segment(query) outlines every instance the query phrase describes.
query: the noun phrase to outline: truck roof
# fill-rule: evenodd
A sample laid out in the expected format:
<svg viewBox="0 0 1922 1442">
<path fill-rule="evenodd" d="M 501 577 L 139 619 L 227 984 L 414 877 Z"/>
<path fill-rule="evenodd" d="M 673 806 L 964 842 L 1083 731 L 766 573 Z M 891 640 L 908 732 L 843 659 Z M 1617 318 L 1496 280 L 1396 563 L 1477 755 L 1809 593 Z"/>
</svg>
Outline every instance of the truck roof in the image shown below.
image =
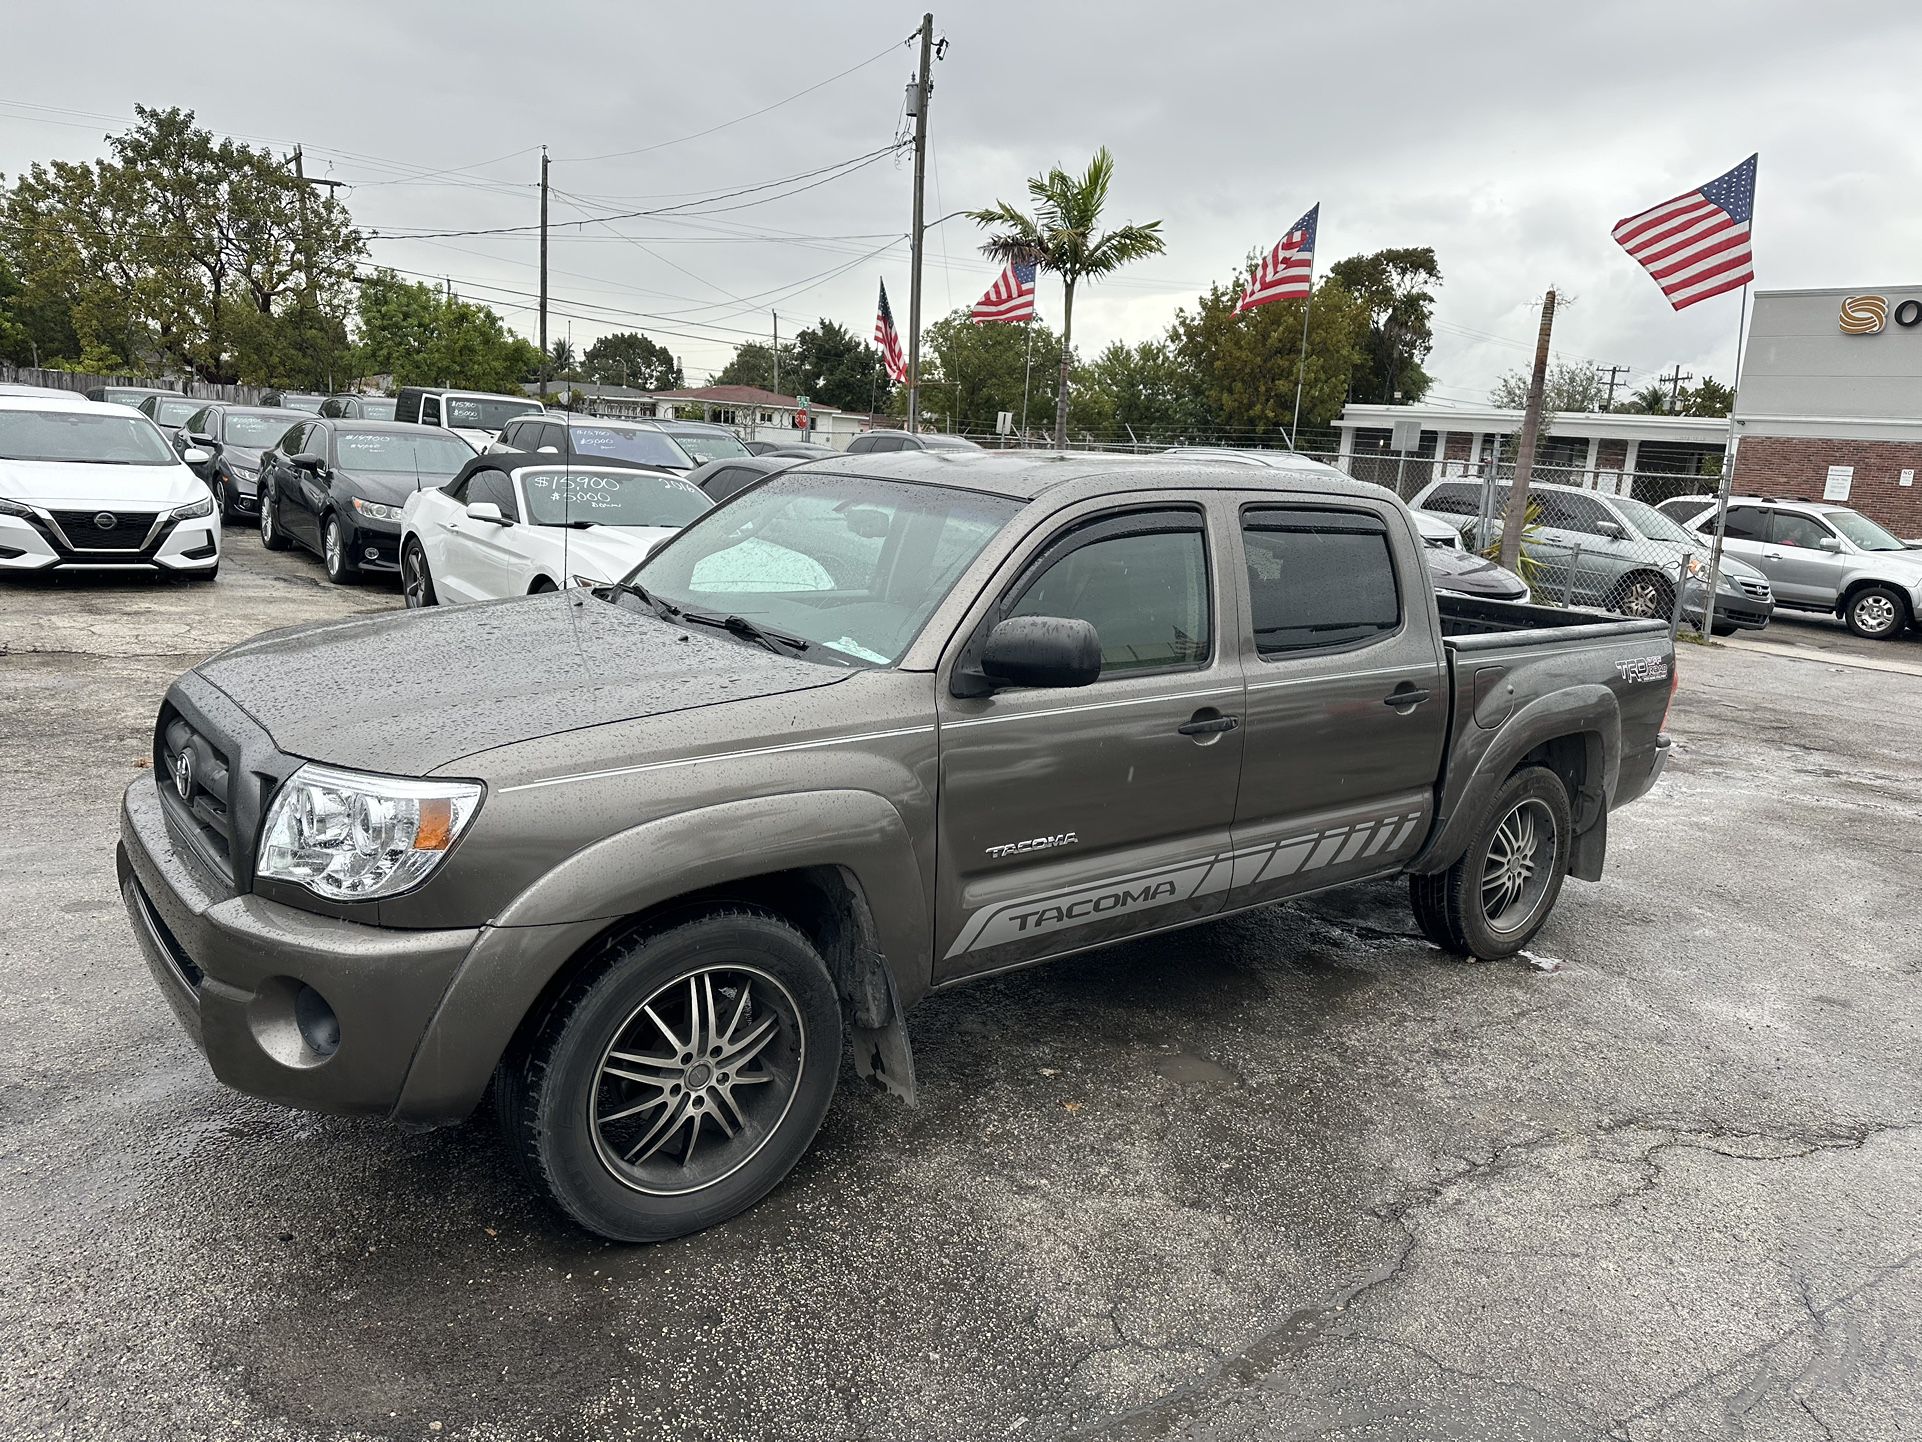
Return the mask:
<svg viewBox="0 0 1922 1442">
<path fill-rule="evenodd" d="M 1284 488 L 1375 499 L 1394 496 L 1388 489 L 1347 477 L 1332 468 L 1306 459 L 1299 468 L 1283 465 L 1252 466 L 1232 461 L 1168 456 L 1011 450 L 937 451 L 873 452 L 811 462 L 809 471 L 937 483 L 1030 501 L 1053 489 L 1072 488 L 1098 494 L 1116 479 L 1124 479 L 1129 490 L 1154 491 L 1197 487 L 1267 491 Z"/>
</svg>

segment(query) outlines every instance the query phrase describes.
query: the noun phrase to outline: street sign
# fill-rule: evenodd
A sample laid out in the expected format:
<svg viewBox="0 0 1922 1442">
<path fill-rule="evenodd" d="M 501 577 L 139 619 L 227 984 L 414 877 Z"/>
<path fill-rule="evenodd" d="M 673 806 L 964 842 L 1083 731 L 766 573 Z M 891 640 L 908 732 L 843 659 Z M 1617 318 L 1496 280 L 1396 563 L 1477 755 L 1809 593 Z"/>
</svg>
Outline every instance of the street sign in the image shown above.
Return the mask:
<svg viewBox="0 0 1922 1442">
<path fill-rule="evenodd" d="M 1396 452 L 1411 453 L 1419 450 L 1421 426 L 1419 421 L 1411 420 L 1398 420 L 1393 423 L 1390 448 Z"/>
<path fill-rule="evenodd" d="M 996 433 L 1002 435 L 1008 435 L 1012 433 L 1014 416 L 1012 411 L 1002 411 L 997 414 Z"/>
</svg>

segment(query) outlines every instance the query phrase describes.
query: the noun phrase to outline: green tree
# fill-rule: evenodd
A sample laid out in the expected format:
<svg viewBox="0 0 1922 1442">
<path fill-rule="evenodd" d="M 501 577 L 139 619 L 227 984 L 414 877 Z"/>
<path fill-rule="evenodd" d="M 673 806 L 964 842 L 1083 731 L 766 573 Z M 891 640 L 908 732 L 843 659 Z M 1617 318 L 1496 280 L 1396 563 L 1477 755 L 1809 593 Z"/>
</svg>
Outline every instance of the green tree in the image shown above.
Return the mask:
<svg viewBox="0 0 1922 1442">
<path fill-rule="evenodd" d="M 1148 340 L 1133 346 L 1112 342 L 1084 370 L 1072 399 L 1071 432 L 1108 440 L 1172 445 L 1199 433 L 1206 427 L 1203 406 L 1193 376 L 1170 340 Z"/>
<path fill-rule="evenodd" d="M 1645 384 L 1627 400 L 1618 404 L 1615 409 L 1620 413 L 1643 414 L 1669 414 L 1671 406 L 1669 388 L 1658 382 L 1652 381 Z"/>
<path fill-rule="evenodd" d="M 1194 410 L 1200 422 L 1225 439 L 1265 444 L 1288 443 L 1293 422 L 1297 365 L 1302 357 L 1302 301 L 1278 301 L 1236 316 L 1235 307 L 1249 276 L 1244 271 L 1229 286 L 1214 285 L 1193 310 L 1181 309 L 1170 329 L 1170 342 L 1178 367 L 1192 377 Z M 1302 371 L 1302 426 L 1318 428 L 1333 424 L 1348 396 L 1353 375 L 1366 362 L 1370 323 L 1368 307 L 1336 280 L 1327 279 L 1315 288 L 1309 302 L 1308 345 Z"/>
<path fill-rule="evenodd" d="M 1705 376 L 1697 386 L 1683 388 L 1680 393 L 1679 414 L 1702 417 L 1726 417 L 1731 413 L 1734 396 L 1733 389 L 1716 381 L 1712 376 Z"/>
<path fill-rule="evenodd" d="M 741 345 L 731 359 L 713 378 L 713 385 L 747 385 L 771 391 L 777 390 L 774 349 L 770 343 L 749 342 Z M 782 343 L 778 371 L 784 384 L 794 373 L 796 358 L 794 343 Z"/>
<path fill-rule="evenodd" d="M 1028 414 L 1038 419 L 1048 401 L 1044 379 L 1059 370 L 1060 339 L 1038 320 L 1023 324 L 975 323 L 966 309 L 957 309 L 925 329 L 923 342 L 921 404 L 924 413 L 941 418 L 947 429 L 986 435 L 994 432 L 999 412 L 1008 411 L 1021 421 L 1024 380 L 1028 385 Z M 890 405 L 894 413 L 905 417 L 906 389 L 898 388 Z M 1028 362 L 1028 326 L 1034 326 L 1031 375 Z"/>
<path fill-rule="evenodd" d="M 787 362 L 783 362 L 783 383 L 792 394 L 808 396 L 812 402 L 849 411 L 866 412 L 886 406 L 891 395 L 883 357 L 875 347 L 825 316 L 796 334 L 793 351 L 793 376 L 790 380 Z"/>
<path fill-rule="evenodd" d="M 639 332 L 620 332 L 601 337 L 590 345 L 582 357 L 582 372 L 588 381 L 608 385 L 624 385 L 646 390 L 679 389 L 684 383 L 681 367 L 666 346 Z"/>
<path fill-rule="evenodd" d="M 447 296 L 438 286 L 401 280 L 390 270 L 381 270 L 361 283 L 359 299 L 360 341 L 354 356 L 360 374 L 391 373 L 397 385 L 447 385 L 476 390 L 515 393 L 536 378 L 542 355 L 536 345 L 507 331 L 499 316 L 487 307 Z"/>
<path fill-rule="evenodd" d="M 1102 146 L 1079 177 L 1056 166 L 1047 175 L 1030 178 L 1026 185 L 1035 211 L 1031 217 L 1003 200 L 991 208 L 968 213 L 982 227 L 1000 231 L 981 246 L 983 253 L 998 261 L 1029 261 L 1061 278 L 1065 291 L 1056 401 L 1055 444 L 1065 446 L 1070 402 L 1073 304 L 1077 284 L 1109 276 L 1125 264 L 1166 250 L 1158 221 L 1125 225 L 1104 234 L 1099 228 L 1113 178 L 1114 161 L 1110 152 Z"/>
<path fill-rule="evenodd" d="M 570 339 L 562 337 L 554 340 L 550 345 L 548 359 L 548 371 L 550 378 L 562 380 L 579 379 L 574 348 Z"/>
<path fill-rule="evenodd" d="M 1607 387 L 1591 362 L 1555 362 L 1550 365 L 1544 382 L 1544 410 L 1551 412 L 1592 412 L 1602 410 Z M 1494 405 L 1515 409 L 1525 409 L 1531 378 L 1530 372 L 1518 369 L 1501 375 L 1490 393 Z"/>
<path fill-rule="evenodd" d="M 1370 317 L 1362 360 L 1351 380 L 1351 401 L 1376 403 L 1413 402 L 1423 399 L 1433 382 L 1421 364 L 1432 350 L 1433 287 L 1442 279 L 1433 247 L 1403 247 L 1350 257 L 1333 265 L 1328 274 L 1364 305 Z"/>
</svg>

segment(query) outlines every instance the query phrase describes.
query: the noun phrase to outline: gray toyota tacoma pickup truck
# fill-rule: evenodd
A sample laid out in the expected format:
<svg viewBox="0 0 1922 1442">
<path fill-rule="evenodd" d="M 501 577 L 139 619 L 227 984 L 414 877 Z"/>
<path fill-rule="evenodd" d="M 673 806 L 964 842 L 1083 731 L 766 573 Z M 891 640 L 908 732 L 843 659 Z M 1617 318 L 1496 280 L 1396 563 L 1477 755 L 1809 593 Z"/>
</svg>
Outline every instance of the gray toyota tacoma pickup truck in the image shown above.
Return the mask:
<svg viewBox="0 0 1922 1442">
<path fill-rule="evenodd" d="M 668 1239 L 722 1221 L 766 1195 L 812 1143 L 848 1051 L 858 1073 L 913 1098 L 907 1012 L 932 989 L 1332 887 L 1405 873 L 1421 930 L 1444 948 L 1494 958 L 1525 946 L 1555 904 L 1564 876 L 1599 879 L 1611 810 L 1644 794 L 1663 768 L 1674 656 L 1663 624 L 1434 596 L 1410 514 L 1388 491 L 1336 477 L 1195 461 L 933 452 L 822 460 L 761 481 L 681 531 L 621 582 L 592 577 L 559 594 L 307 626 L 261 636 L 195 667 L 169 689 L 154 729 L 154 769 L 126 790 L 117 867 L 126 907 L 157 982 L 222 1082 L 290 1106 L 450 1125 L 492 1093 L 513 1152 L 567 1216 L 611 1239 Z"/>
</svg>

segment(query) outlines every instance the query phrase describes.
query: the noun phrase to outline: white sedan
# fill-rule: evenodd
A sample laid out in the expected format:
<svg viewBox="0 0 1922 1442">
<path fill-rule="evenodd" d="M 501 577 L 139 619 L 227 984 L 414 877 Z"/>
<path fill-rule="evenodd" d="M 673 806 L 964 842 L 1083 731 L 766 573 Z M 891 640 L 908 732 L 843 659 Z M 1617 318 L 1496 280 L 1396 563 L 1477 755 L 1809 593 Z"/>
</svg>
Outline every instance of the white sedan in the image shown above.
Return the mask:
<svg viewBox="0 0 1922 1442">
<path fill-rule="evenodd" d="M 526 457 L 484 454 L 443 487 L 424 489 L 408 497 L 402 511 L 401 567 L 405 602 L 410 608 L 509 597 L 618 580 L 635 567 L 657 543 L 712 507 L 701 489 L 673 475 L 647 469 L 525 463 Z"/>
<path fill-rule="evenodd" d="M 134 569 L 211 580 L 218 574 L 221 530 L 206 484 L 188 466 L 209 460 L 205 452 L 189 449 L 182 460 L 148 417 L 128 407 L 97 403 L 84 398 L 0 395 L 0 572 L 63 569 Z"/>
</svg>

